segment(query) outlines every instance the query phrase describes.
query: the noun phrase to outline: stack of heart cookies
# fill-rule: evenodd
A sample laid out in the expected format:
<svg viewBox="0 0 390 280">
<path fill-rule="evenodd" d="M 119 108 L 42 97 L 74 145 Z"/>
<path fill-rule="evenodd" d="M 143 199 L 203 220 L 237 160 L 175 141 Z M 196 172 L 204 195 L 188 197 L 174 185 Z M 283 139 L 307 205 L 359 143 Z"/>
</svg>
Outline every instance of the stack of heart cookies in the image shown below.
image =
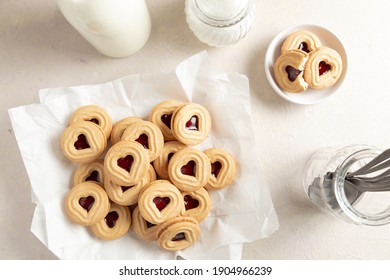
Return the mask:
<svg viewBox="0 0 390 280">
<path fill-rule="evenodd" d="M 276 61 L 274 67 L 274 76 L 277 83 L 283 90 L 292 93 L 299 93 L 304 91 L 309 87 L 313 89 L 323 89 L 332 86 L 337 82 L 341 75 L 343 66 L 341 57 L 337 51 L 331 48 L 324 46 L 318 37 L 312 32 L 303 30 L 292 33 L 284 41 L 281 48 L 281 54 Z"/>
<path fill-rule="evenodd" d="M 211 129 L 211 116 L 204 106 L 194 103 L 182 103 L 170 100 L 157 104 L 150 113 L 147 120 L 132 116 L 120 120 L 113 125 L 110 115 L 101 107 L 94 105 L 81 107 L 73 113 L 69 124 L 64 131 L 61 138 L 61 145 L 64 155 L 78 166 L 73 175 L 73 186 L 68 193 L 65 204 L 66 214 L 72 222 L 88 227 L 100 239 L 110 240 L 122 237 L 132 228 L 140 239 L 152 241 L 157 240 L 161 248 L 168 250 L 182 250 L 194 244 L 200 237 L 200 223 L 209 214 L 211 207 L 211 198 L 209 192 L 226 188 L 233 182 L 236 176 L 236 162 L 227 151 L 215 147 L 202 151 L 195 147 L 207 138 Z"/>
</svg>

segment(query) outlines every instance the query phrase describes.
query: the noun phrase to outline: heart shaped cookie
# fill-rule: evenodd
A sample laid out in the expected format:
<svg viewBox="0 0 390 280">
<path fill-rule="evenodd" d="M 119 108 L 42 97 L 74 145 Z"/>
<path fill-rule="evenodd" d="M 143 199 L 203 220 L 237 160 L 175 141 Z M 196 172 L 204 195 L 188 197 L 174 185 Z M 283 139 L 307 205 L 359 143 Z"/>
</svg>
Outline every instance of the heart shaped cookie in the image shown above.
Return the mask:
<svg viewBox="0 0 390 280">
<path fill-rule="evenodd" d="M 74 186 L 68 193 L 66 198 L 65 207 L 65 211 L 70 220 L 81 225 L 88 226 L 95 224 L 104 219 L 108 212 L 110 207 L 110 203 L 107 195 L 103 188 L 97 184 L 92 182 L 84 182 Z"/>
<path fill-rule="evenodd" d="M 143 218 L 149 222 L 153 224 L 158 224 L 163 222 L 172 217 L 178 216 L 181 212 L 184 206 L 184 202 L 180 192 L 175 186 L 168 181 L 164 180 L 157 180 L 144 187 L 141 191 L 139 195 L 138 204 L 139 210 Z"/>
<path fill-rule="evenodd" d="M 210 162 L 207 156 L 202 152 L 198 150 L 193 148 L 188 147 L 180 150 L 175 153 L 172 157 L 168 165 L 168 171 L 169 177 L 173 184 L 182 191 L 194 191 L 203 187 L 206 185 L 211 175 L 211 169 Z"/>
<path fill-rule="evenodd" d="M 186 148 L 187 146 L 177 141 L 171 141 L 165 143 L 163 148 L 160 154 L 155 160 L 153 163 L 153 165 L 157 173 L 160 177 L 162 179 L 169 180 L 168 167 L 169 162 L 172 157 L 175 153 L 181 149 Z"/>
<path fill-rule="evenodd" d="M 281 54 L 283 54 L 289 51 L 294 50 L 301 50 L 307 53 L 309 53 L 321 47 L 323 45 L 322 44 L 319 38 L 313 33 L 309 31 L 305 30 L 301 30 L 293 33 L 288 36 L 283 43 L 281 49 Z"/>
<path fill-rule="evenodd" d="M 213 190 L 217 190 L 225 188 L 233 182 L 236 177 L 237 172 L 236 163 L 232 156 L 226 151 L 222 149 L 218 148 L 213 148 L 203 151 L 209 159 L 211 164 L 211 175 L 209 180 L 205 187 L 206 189 Z"/>
<path fill-rule="evenodd" d="M 83 182 L 88 181 L 92 181 L 102 186 L 103 186 L 104 178 L 104 169 L 103 160 L 98 160 L 87 164 L 83 164 L 78 167 L 75 172 L 73 178 L 73 185 L 76 185 Z"/>
<path fill-rule="evenodd" d="M 112 128 L 112 121 L 111 117 L 104 108 L 101 107 L 96 105 L 87 105 L 89 106 L 84 106 L 79 108 L 75 111 L 71 117 L 70 122 L 71 123 L 77 122 L 80 121 L 89 121 L 94 123 L 101 127 L 104 132 L 106 136 L 106 138 L 109 138 Z"/>
<path fill-rule="evenodd" d="M 209 113 L 205 107 L 199 104 L 193 103 L 187 103 L 179 106 L 172 116 L 171 127 L 172 132 L 176 139 L 182 143 L 191 146 L 199 144 L 204 141 L 207 137 L 211 129 L 211 117 Z"/>
<path fill-rule="evenodd" d="M 172 251 L 182 250 L 189 247 L 195 243 L 200 237 L 200 229 L 199 224 L 195 218 L 186 216 L 178 216 L 180 217 L 175 217 L 168 220 L 159 226 L 158 237 L 158 242 L 160 246 L 164 249 Z"/>
<path fill-rule="evenodd" d="M 306 90 L 308 86 L 307 82 L 303 79 L 303 71 L 305 67 L 305 64 L 309 56 L 306 52 L 298 50 L 294 50 L 283 54 L 276 60 L 274 67 L 274 74 L 275 80 L 280 87 L 285 91 L 292 93 L 298 93 L 302 92 Z"/>
<path fill-rule="evenodd" d="M 184 208 L 182 212 L 182 216 L 187 216 L 194 217 L 199 223 L 206 218 L 210 211 L 211 205 L 211 199 L 209 194 L 206 189 L 202 188 L 192 192 L 182 192 L 184 203 Z"/>
<path fill-rule="evenodd" d="M 86 121 L 79 121 L 73 123 L 66 127 L 61 136 L 61 147 L 64 155 L 70 160 L 77 163 L 81 164 L 85 164 L 90 163 L 97 160 L 103 152 L 107 145 L 107 140 L 103 130 L 99 126 L 92 122 Z"/>
<path fill-rule="evenodd" d="M 331 48 L 323 46 L 317 50 L 311 53 L 306 63 L 306 66 L 304 72 L 304 78 L 307 82 L 310 87 L 316 89 L 321 89 L 329 87 L 333 85 L 337 82 L 341 75 L 343 66 L 341 57 L 338 52 Z"/>
<path fill-rule="evenodd" d="M 154 161 L 159 155 L 164 145 L 164 138 L 162 133 L 156 125 L 151 122 L 147 121 L 138 121 L 130 125 L 123 133 L 121 140 L 128 140 L 135 141 L 141 144 L 148 153 L 150 161 Z"/>
<path fill-rule="evenodd" d="M 104 166 L 105 176 L 113 182 L 122 186 L 131 186 L 137 184 L 146 175 L 149 168 L 150 160 L 147 151 L 138 142 L 130 141 L 120 141 L 114 145 L 107 151 L 104 162 Z"/>
<path fill-rule="evenodd" d="M 162 133 L 163 133 L 165 141 L 170 141 L 175 140 L 175 138 L 171 130 L 171 122 L 173 114 L 178 107 L 182 103 L 175 101 L 171 100 L 167 100 L 156 105 L 152 110 L 149 116 L 149 120 L 157 126 L 158 126 Z"/>
<path fill-rule="evenodd" d="M 137 184 L 133 185 L 128 185 L 124 186 L 119 184 L 114 183 L 110 178 L 105 179 L 104 187 L 110 199 L 114 202 L 120 205 L 125 205 L 129 206 L 137 203 L 139 194 L 143 187 L 151 182 L 156 180 L 156 174 L 152 165 L 150 165 L 146 176 L 141 179 Z"/>
<path fill-rule="evenodd" d="M 90 227 L 92 232 L 99 238 L 105 240 L 112 240 L 120 238 L 128 232 L 130 228 L 131 222 L 131 216 L 129 207 L 119 205 L 111 202 L 111 206 L 107 214 L 104 219 L 95 224 Z"/>
</svg>

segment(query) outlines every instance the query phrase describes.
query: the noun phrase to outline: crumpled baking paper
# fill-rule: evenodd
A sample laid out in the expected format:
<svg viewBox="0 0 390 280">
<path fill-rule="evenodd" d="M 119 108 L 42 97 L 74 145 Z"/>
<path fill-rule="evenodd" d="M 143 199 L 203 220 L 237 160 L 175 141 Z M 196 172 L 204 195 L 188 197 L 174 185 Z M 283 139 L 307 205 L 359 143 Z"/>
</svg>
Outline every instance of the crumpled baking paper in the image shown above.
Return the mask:
<svg viewBox="0 0 390 280">
<path fill-rule="evenodd" d="M 27 105 L 9 109 L 9 114 L 24 163 L 30 180 L 32 191 L 32 200 L 37 206 L 32 220 L 31 231 L 57 256 L 62 259 L 174 259 L 180 257 L 186 259 L 240 259 L 243 242 L 251 242 L 271 235 L 278 227 L 278 221 L 265 179 L 260 169 L 250 114 L 250 93 L 248 78 L 237 73 L 229 74 L 217 74 L 213 69 L 206 52 L 201 52 L 184 61 L 172 73 L 151 73 L 130 75 L 107 83 L 63 88 L 42 89 L 39 93 L 40 103 Z M 87 228 L 70 222 L 64 211 L 64 200 L 72 184 L 73 173 L 77 167 L 63 156 L 60 146 L 60 137 L 72 114 L 80 106 L 96 104 L 105 108 L 112 117 L 114 122 L 128 116 L 138 116 L 146 118 L 153 107 L 158 103 L 170 99 L 186 102 L 194 102 L 204 105 L 210 112 L 212 119 L 212 130 L 208 138 L 195 148 L 202 150 L 215 146 L 229 151 L 237 161 L 238 171 L 236 180 L 227 189 L 211 192 L 212 202 L 212 209 L 209 215 L 201 224 L 201 238 L 194 246 L 178 252 L 169 252 L 159 248 L 157 242 L 142 241 L 132 232 L 119 239 L 111 241 L 104 241 L 97 238 Z"/>
</svg>

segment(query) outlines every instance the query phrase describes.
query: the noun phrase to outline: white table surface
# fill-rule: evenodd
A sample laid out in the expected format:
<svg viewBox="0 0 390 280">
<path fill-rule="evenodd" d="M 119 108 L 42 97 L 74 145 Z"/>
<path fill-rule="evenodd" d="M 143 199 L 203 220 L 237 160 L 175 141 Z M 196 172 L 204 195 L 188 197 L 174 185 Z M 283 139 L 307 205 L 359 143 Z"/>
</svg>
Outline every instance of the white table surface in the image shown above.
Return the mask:
<svg viewBox="0 0 390 280">
<path fill-rule="evenodd" d="M 389 70 L 390 66 L 388 18 L 390 11 L 390 2 L 385 0 L 366 1 L 360 0 L 338 0 L 318 1 L 302 0 L 256 1 L 257 13 L 255 24 L 246 38 L 235 45 L 223 48 L 214 48 L 201 43 L 190 31 L 185 21 L 183 0 L 148 0 L 153 26 L 151 36 L 145 47 L 135 55 L 121 59 L 114 59 L 102 56 L 77 33 L 66 21 L 58 9 L 54 0 L 19 1 L 1 0 L 0 5 L 0 208 L 0 259 L 53 259 L 57 258 L 29 231 L 35 205 L 31 201 L 29 181 L 19 152 L 6 109 L 36 102 L 38 90 L 42 88 L 82 85 L 106 82 L 129 74 L 162 71 L 171 71 L 183 60 L 203 50 L 208 50 L 212 62 L 220 73 L 237 71 L 250 77 L 252 116 L 263 173 L 268 183 L 275 209 L 279 218 L 280 228 L 271 236 L 244 248 L 243 259 L 390 259 L 390 226 L 372 227 L 358 226 L 346 223 L 320 211 L 305 196 L 301 182 L 301 170 L 309 155 L 318 148 L 331 145 L 369 144 L 381 148 L 390 148 L 390 97 Z M 349 62 L 347 78 L 338 95 L 322 104 L 311 106 L 304 106 L 288 103 L 275 93 L 266 80 L 263 66 L 265 51 L 272 38 L 283 29 L 296 24 L 318 24 L 330 30 L 340 37 L 347 51 Z"/>
</svg>

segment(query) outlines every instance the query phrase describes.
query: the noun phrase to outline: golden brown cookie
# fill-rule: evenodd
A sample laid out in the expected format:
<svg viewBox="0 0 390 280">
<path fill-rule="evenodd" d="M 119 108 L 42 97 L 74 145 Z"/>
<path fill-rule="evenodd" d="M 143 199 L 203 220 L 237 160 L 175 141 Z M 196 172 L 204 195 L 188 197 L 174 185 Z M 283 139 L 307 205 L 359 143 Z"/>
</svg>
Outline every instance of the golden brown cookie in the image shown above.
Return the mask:
<svg viewBox="0 0 390 280">
<path fill-rule="evenodd" d="M 211 199 L 209 194 L 207 190 L 203 188 L 192 192 L 182 192 L 185 207 L 182 212 L 182 216 L 190 216 L 194 218 L 199 222 L 205 219 L 209 213 L 211 208 Z"/>
<path fill-rule="evenodd" d="M 171 141 L 165 143 L 163 148 L 159 156 L 154 160 L 153 165 L 157 173 L 160 177 L 160 178 L 165 180 L 169 180 L 168 168 L 168 164 L 172 156 L 179 150 L 187 147 L 187 146 L 177 141 Z"/>
<path fill-rule="evenodd" d="M 226 151 L 222 149 L 218 148 L 213 148 L 203 151 L 209 159 L 211 164 L 211 175 L 209 180 L 205 187 L 206 188 L 212 190 L 217 190 L 225 188 L 233 182 L 236 177 L 237 171 L 236 162 L 230 154 Z"/>
<path fill-rule="evenodd" d="M 111 142 L 113 145 L 120 141 L 124 131 L 129 125 L 133 123 L 138 121 L 142 121 L 142 119 L 137 117 L 128 117 L 123 119 L 122 119 L 114 124 L 112 129 L 111 136 Z"/>
<path fill-rule="evenodd" d="M 141 191 L 139 195 L 138 204 L 139 210 L 143 218 L 149 222 L 153 224 L 159 224 L 172 217 L 178 216 L 181 212 L 184 206 L 183 199 L 179 190 L 172 184 L 168 181 L 164 180 L 157 180 L 152 182 L 148 185 L 144 187 Z"/>
<path fill-rule="evenodd" d="M 200 237 L 200 229 L 199 224 L 195 218 L 191 217 L 183 216 L 178 216 L 180 217 L 175 217 L 168 220 L 159 226 L 158 237 L 158 242 L 162 249 L 171 251 L 175 251 L 182 250 L 189 247 L 195 243 Z"/>
<path fill-rule="evenodd" d="M 286 38 L 282 45 L 281 50 L 281 54 L 283 54 L 289 51 L 294 50 L 301 50 L 307 53 L 309 53 L 321 47 L 323 45 L 322 44 L 320 40 L 315 34 L 311 32 L 306 30 L 301 30 L 303 31 L 298 31 L 291 34 Z"/>
<path fill-rule="evenodd" d="M 120 141 L 114 145 L 107 151 L 104 162 L 104 167 L 105 175 L 110 180 L 117 184 L 125 186 L 131 186 L 137 184 L 146 175 L 149 168 L 150 160 L 147 151 L 138 142 L 130 141 Z"/>
<path fill-rule="evenodd" d="M 175 138 L 171 130 L 171 122 L 172 116 L 174 112 L 178 107 L 182 103 L 175 101 L 171 100 L 167 100 L 156 105 L 152 110 L 149 116 L 149 120 L 157 126 L 158 126 L 164 136 L 164 140 L 166 141 L 170 141 L 175 140 Z"/>
<path fill-rule="evenodd" d="M 148 153 L 150 161 L 154 161 L 159 155 L 164 145 L 164 138 L 161 131 L 156 125 L 151 122 L 147 121 L 139 121 L 132 124 L 124 131 L 121 140 L 135 141 L 141 144 Z"/>
<path fill-rule="evenodd" d="M 132 216 L 132 227 L 135 233 L 136 233 L 138 237 L 144 240 L 152 241 L 153 240 L 157 240 L 157 237 L 158 225 L 150 223 L 143 218 L 139 211 L 138 206 L 134 209 Z"/>
<path fill-rule="evenodd" d="M 92 181 L 102 186 L 103 186 L 104 178 L 104 167 L 103 160 L 98 160 L 87 164 L 83 164 L 78 167 L 75 172 L 73 178 L 73 185 L 76 185 L 83 182 L 88 181 Z"/>
<path fill-rule="evenodd" d="M 110 208 L 110 203 L 107 195 L 103 188 L 97 184 L 92 182 L 83 182 L 73 187 L 69 192 L 66 198 L 65 207 L 66 213 L 70 220 L 81 225 L 88 226 L 95 224 L 103 219 L 107 214 Z"/>
<path fill-rule="evenodd" d="M 202 152 L 194 148 L 187 147 L 180 150 L 175 153 L 172 157 L 169 163 L 168 167 L 168 171 L 169 177 L 173 184 L 182 191 L 194 191 L 203 187 L 206 185 L 211 175 L 211 167 L 210 162 L 207 156 Z"/>
<path fill-rule="evenodd" d="M 94 123 L 101 127 L 105 134 L 107 139 L 110 136 L 112 127 L 112 121 L 111 117 L 105 109 L 99 106 L 95 105 L 87 105 L 89 106 L 84 106 L 79 108 L 75 111 L 71 117 L 70 122 L 70 124 L 80 121 L 89 121 Z"/>
<path fill-rule="evenodd" d="M 329 87 L 333 85 L 337 82 L 340 77 L 342 73 L 342 69 L 343 65 L 341 57 L 338 52 L 331 48 L 327 47 L 322 47 L 317 50 L 311 53 L 306 63 L 304 74 L 304 78 L 310 87 L 316 89 L 323 89 Z"/>
<path fill-rule="evenodd" d="M 207 109 L 203 106 L 199 104 L 193 103 L 187 103 L 179 106 L 172 116 L 171 127 L 172 132 L 176 139 L 182 143 L 191 146 L 199 144 L 205 140 L 209 134 L 211 127 L 211 117 Z"/>
<path fill-rule="evenodd" d="M 101 155 L 104 151 L 107 145 L 107 141 L 106 136 L 103 131 L 99 126 L 92 122 L 86 121 L 78 121 L 80 122 L 75 122 L 66 127 L 61 136 L 61 147 L 64 155 L 71 161 L 81 164 L 86 164 L 97 160 Z"/>
<path fill-rule="evenodd" d="M 151 164 L 146 175 L 146 176 L 141 179 L 137 184 L 133 185 L 126 185 L 126 186 L 114 183 L 109 177 L 105 179 L 104 187 L 109 198 L 114 202 L 120 205 L 128 206 L 133 205 L 137 203 L 139 194 L 143 187 L 147 185 L 151 182 L 156 180 L 156 174 L 152 165 Z"/>
<path fill-rule="evenodd" d="M 111 206 L 107 214 L 104 219 L 95 224 L 90 227 L 92 232 L 99 238 L 105 240 L 112 240 L 117 239 L 121 237 L 126 234 L 129 230 L 131 225 L 131 215 L 129 207 L 119 205 L 111 202 Z"/>
<path fill-rule="evenodd" d="M 293 50 L 281 55 L 276 61 L 274 67 L 274 74 L 275 80 L 282 90 L 292 93 L 298 93 L 302 92 L 306 90 L 308 86 L 307 82 L 303 79 L 303 71 L 305 67 L 306 62 L 308 59 L 309 55 L 305 52 L 297 50 Z"/>
</svg>

